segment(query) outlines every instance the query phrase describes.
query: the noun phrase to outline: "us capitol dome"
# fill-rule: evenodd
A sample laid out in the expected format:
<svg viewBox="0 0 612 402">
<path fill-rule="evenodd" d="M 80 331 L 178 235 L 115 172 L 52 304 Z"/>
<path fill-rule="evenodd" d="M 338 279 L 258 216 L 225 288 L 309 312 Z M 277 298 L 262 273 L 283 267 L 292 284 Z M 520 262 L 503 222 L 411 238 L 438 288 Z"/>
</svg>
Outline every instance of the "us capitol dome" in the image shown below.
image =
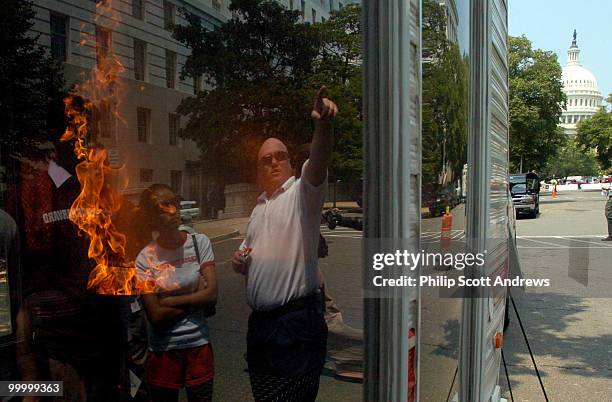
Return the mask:
<svg viewBox="0 0 612 402">
<path fill-rule="evenodd" d="M 574 29 L 573 40 L 568 51 L 568 60 L 562 71 L 563 90 L 567 97 L 566 109 L 562 113 L 560 121 L 560 126 L 564 128 L 566 134 L 571 135 L 576 135 L 576 124 L 580 121 L 589 118 L 597 112 L 602 105 L 602 95 L 598 88 L 595 76 L 587 69 L 580 64 L 579 59 L 579 55 L 580 51 L 576 42 L 576 32 Z"/>
</svg>

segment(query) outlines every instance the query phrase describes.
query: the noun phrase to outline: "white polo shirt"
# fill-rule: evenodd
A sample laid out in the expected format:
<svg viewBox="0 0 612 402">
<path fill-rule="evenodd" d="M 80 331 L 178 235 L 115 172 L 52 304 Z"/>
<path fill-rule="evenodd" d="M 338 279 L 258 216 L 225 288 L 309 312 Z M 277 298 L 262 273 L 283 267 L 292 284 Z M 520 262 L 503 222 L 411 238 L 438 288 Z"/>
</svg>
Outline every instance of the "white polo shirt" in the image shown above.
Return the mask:
<svg viewBox="0 0 612 402">
<path fill-rule="evenodd" d="M 326 180 L 318 187 L 314 187 L 304 179 L 303 173 L 300 179 L 290 178 L 270 197 L 264 192 L 259 197 L 250 218 L 243 246 L 252 248 L 246 281 L 246 290 L 247 302 L 254 311 L 266 311 L 279 307 L 294 299 L 310 294 L 317 289 L 317 267 L 321 212 L 325 196 Z"/>
</svg>

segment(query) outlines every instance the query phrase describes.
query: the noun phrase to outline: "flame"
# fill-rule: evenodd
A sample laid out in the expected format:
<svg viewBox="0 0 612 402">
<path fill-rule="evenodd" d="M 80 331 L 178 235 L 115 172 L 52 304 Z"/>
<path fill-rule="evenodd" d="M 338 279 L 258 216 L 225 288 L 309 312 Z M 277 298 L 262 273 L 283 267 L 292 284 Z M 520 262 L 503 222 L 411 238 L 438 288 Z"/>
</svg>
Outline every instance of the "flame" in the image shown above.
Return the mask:
<svg viewBox="0 0 612 402">
<path fill-rule="evenodd" d="M 109 40 L 96 48 L 97 65 L 93 68 L 90 78 L 80 85 L 76 86 L 75 93 L 65 98 L 64 102 L 66 115 L 70 122 L 60 141 L 74 141 L 74 152 L 81 161 L 75 170 L 81 186 L 81 192 L 71 207 L 69 218 L 90 240 L 88 255 L 96 264 L 89 277 L 87 288 L 101 294 L 122 295 L 132 295 L 156 290 L 156 283 L 148 280 L 139 280 L 134 262 L 126 260 L 126 236 L 117 229 L 113 218 L 122 205 L 122 198 L 119 192 L 127 187 L 127 180 L 120 180 L 125 176 L 123 167 L 117 169 L 109 166 L 107 151 L 102 146 L 91 145 L 92 127 L 92 116 L 104 107 L 108 107 L 118 120 L 122 120 L 118 114 L 120 95 L 120 89 L 118 78 L 125 69 L 114 52 L 109 32 L 119 23 L 118 15 L 113 9 L 111 0 L 96 2 L 96 25 L 105 26 L 103 35 L 94 35 L 94 42 L 105 38 Z M 83 38 L 80 43 L 85 44 L 88 38 Z"/>
</svg>

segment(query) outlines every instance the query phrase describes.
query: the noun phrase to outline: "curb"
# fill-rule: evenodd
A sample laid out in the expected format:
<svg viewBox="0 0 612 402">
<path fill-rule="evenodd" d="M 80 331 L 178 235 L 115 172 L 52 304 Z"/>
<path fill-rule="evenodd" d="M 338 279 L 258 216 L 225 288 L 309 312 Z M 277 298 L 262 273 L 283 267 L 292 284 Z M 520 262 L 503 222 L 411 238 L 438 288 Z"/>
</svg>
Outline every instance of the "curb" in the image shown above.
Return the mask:
<svg viewBox="0 0 612 402">
<path fill-rule="evenodd" d="M 211 243 L 217 242 L 225 240 L 230 239 L 239 235 L 241 231 L 237 230 L 233 230 L 233 231 L 220 235 L 218 235 L 213 237 L 209 237 Z"/>
</svg>

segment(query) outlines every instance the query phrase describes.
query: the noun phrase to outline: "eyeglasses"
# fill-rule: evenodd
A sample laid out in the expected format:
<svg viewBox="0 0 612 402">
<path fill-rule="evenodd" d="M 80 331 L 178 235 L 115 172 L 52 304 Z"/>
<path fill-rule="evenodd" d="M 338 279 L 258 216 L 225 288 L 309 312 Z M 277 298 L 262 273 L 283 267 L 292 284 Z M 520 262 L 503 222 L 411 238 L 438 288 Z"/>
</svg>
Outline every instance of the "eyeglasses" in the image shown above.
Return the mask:
<svg viewBox="0 0 612 402">
<path fill-rule="evenodd" d="M 178 211 L 180 204 L 180 202 L 178 198 L 167 201 L 158 203 L 157 206 L 159 213 L 165 213 L 173 215 L 174 214 Z"/>
<path fill-rule="evenodd" d="M 257 164 L 259 167 L 266 166 L 270 166 L 272 163 L 274 158 L 277 162 L 281 162 L 289 159 L 289 155 L 287 152 L 281 151 L 277 151 L 275 152 L 264 156 L 258 160 Z"/>
</svg>

